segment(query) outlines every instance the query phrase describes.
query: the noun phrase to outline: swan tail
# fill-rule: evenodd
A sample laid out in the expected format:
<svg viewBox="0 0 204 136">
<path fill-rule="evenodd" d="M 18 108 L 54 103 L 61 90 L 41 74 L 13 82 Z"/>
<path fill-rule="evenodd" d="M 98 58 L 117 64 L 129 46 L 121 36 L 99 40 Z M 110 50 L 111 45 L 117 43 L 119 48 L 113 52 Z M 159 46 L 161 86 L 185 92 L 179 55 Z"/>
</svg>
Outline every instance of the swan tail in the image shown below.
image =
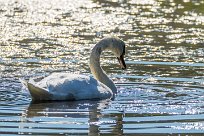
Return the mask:
<svg viewBox="0 0 204 136">
<path fill-rule="evenodd" d="M 37 101 L 35 100 L 39 101 L 52 100 L 52 98 L 51 100 L 52 96 L 46 89 L 42 88 L 39 87 L 35 85 L 24 80 L 20 80 L 22 84 L 26 87 L 27 87 L 28 90 L 31 96 L 33 101 Z"/>
</svg>

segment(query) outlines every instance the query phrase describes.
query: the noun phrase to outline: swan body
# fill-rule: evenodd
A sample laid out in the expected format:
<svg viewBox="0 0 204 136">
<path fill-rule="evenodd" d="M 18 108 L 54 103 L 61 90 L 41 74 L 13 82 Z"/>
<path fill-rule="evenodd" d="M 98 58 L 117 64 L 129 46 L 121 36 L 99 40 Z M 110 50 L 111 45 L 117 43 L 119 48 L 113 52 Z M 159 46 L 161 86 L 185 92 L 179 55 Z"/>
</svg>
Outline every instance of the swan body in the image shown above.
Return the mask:
<svg viewBox="0 0 204 136">
<path fill-rule="evenodd" d="M 20 81 L 26 86 L 29 91 L 32 98 L 32 100 L 40 101 L 45 100 L 73 100 L 94 99 L 104 99 L 113 97 L 117 93 L 117 89 L 115 85 L 112 80 L 108 77 L 101 67 L 100 64 L 100 56 L 102 51 L 105 50 L 111 50 L 118 59 L 120 63 L 122 68 L 125 69 L 126 67 L 125 63 L 123 58 L 125 53 L 125 45 L 123 41 L 117 38 L 106 38 L 98 42 L 92 50 L 90 57 L 90 68 L 92 73 L 94 77 L 83 75 L 74 74 L 68 73 L 52 73 L 52 74 L 37 82 L 32 79 L 31 78 L 28 82 L 24 80 Z"/>
</svg>

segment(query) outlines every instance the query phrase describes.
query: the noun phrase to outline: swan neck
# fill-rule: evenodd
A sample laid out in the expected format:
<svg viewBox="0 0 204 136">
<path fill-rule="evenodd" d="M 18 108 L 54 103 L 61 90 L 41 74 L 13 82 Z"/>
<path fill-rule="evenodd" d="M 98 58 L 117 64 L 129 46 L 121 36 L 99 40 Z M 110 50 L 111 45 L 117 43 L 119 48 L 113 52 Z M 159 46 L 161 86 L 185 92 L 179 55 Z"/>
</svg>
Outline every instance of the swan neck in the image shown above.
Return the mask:
<svg viewBox="0 0 204 136">
<path fill-rule="evenodd" d="M 91 72 L 96 79 L 104 84 L 110 88 L 113 92 L 114 93 L 118 92 L 117 91 L 115 84 L 113 82 L 107 75 L 100 65 L 100 56 L 103 50 L 106 50 L 107 46 L 104 45 L 104 46 L 100 44 L 96 44 L 96 45 L 92 50 L 90 58 L 90 68 Z"/>
</svg>

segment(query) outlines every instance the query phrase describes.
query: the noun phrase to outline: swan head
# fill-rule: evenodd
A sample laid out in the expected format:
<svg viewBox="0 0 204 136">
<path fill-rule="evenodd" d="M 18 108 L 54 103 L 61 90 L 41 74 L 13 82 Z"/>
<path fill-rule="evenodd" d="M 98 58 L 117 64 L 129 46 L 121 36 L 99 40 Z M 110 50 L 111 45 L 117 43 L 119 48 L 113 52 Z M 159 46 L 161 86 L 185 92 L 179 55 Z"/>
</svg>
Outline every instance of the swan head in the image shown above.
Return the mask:
<svg viewBox="0 0 204 136">
<path fill-rule="evenodd" d="M 125 50 L 125 44 L 121 39 L 114 37 L 115 38 L 110 37 L 112 38 L 106 38 L 107 41 L 108 39 L 109 45 L 108 43 L 107 49 L 112 51 L 113 53 L 117 58 L 122 69 L 126 69 L 126 65 L 124 60 Z"/>
<path fill-rule="evenodd" d="M 126 69 L 126 65 L 124 60 L 125 50 L 125 43 L 120 39 L 116 37 L 107 37 L 109 38 L 105 38 L 98 42 L 92 50 L 92 52 L 90 58 L 90 62 L 94 61 L 99 62 L 100 55 L 102 51 L 107 50 L 111 51 L 116 57 L 117 58 L 122 69 Z"/>
</svg>

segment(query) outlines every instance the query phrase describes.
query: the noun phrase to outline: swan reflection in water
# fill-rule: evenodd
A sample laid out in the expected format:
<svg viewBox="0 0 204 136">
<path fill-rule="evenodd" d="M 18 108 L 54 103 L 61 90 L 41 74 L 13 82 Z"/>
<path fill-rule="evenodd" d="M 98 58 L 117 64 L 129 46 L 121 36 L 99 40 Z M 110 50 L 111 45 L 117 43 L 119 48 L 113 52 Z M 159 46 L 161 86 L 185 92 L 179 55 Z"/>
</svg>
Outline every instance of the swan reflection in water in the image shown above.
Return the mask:
<svg viewBox="0 0 204 136">
<path fill-rule="evenodd" d="M 68 101 L 57 101 L 47 102 L 41 103 L 31 102 L 25 113 L 26 122 L 32 122 L 40 128 L 42 126 L 42 128 L 46 128 L 46 130 L 50 129 L 52 132 L 52 134 L 55 133 L 57 134 L 59 131 L 63 134 L 75 133 L 76 134 L 81 134 L 98 135 L 102 133 L 112 133 L 121 134 L 123 133 L 122 128 L 122 114 L 102 114 L 107 107 L 108 109 L 111 99 L 107 99 L 105 100 L 96 101 L 98 100 Z M 33 128 L 32 126 L 28 126 L 26 127 Z M 53 130 L 58 130 L 55 132 L 53 132 Z M 108 115 L 105 118 L 104 115 Z M 48 132 L 46 131 L 46 133 L 50 133 Z"/>
</svg>

